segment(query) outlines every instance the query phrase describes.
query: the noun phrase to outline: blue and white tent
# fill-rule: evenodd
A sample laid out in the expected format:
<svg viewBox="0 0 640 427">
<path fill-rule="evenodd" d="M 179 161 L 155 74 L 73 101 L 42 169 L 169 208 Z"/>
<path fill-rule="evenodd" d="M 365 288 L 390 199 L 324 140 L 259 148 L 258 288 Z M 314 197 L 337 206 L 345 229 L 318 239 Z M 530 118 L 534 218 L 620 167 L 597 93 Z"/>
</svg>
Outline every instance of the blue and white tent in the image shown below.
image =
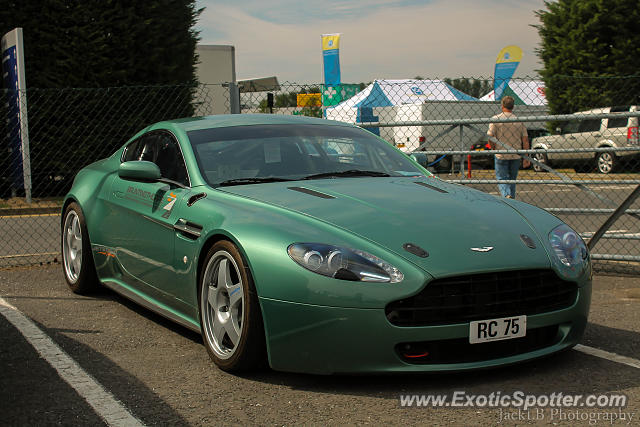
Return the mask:
<svg viewBox="0 0 640 427">
<path fill-rule="evenodd" d="M 399 105 L 412 104 L 421 104 L 433 101 L 474 101 L 478 100 L 456 89 L 442 80 L 423 80 L 406 79 L 402 80 L 376 80 L 359 93 L 337 105 L 326 109 L 326 118 L 352 123 L 375 122 L 379 121 L 384 122 L 393 121 L 395 117 L 394 107 Z"/>
</svg>

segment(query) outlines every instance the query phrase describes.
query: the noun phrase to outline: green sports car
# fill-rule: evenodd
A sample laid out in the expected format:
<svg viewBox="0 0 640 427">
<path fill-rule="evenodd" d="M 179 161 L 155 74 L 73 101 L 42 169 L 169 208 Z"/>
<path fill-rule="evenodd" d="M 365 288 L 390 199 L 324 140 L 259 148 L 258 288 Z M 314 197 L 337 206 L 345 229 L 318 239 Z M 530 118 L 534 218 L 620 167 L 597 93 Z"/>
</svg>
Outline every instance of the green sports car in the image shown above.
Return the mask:
<svg viewBox="0 0 640 427">
<path fill-rule="evenodd" d="M 101 284 L 190 329 L 200 332 L 211 358 L 222 370 L 237 371 L 268 364 L 275 370 L 316 373 L 442 371 L 471 369 L 509 364 L 547 355 L 577 345 L 583 333 L 590 305 L 592 274 L 589 252 L 579 235 L 556 217 L 527 203 L 501 198 L 439 180 L 406 155 L 366 130 L 344 123 L 306 117 L 263 115 L 226 115 L 161 122 L 143 129 L 110 157 L 80 170 L 64 202 L 61 228 L 64 275 L 72 291 L 86 294 Z"/>
</svg>

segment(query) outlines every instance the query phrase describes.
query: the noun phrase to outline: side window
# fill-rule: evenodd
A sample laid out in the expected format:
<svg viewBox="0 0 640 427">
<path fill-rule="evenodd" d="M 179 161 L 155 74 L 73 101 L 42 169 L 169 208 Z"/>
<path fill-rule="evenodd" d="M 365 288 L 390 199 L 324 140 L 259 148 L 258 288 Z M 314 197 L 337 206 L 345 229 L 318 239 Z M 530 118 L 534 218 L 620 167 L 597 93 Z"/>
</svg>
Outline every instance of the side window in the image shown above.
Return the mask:
<svg viewBox="0 0 640 427">
<path fill-rule="evenodd" d="M 157 133 L 155 140 L 155 162 L 160 169 L 162 177 L 178 182 L 184 185 L 189 185 L 188 181 L 188 177 L 184 160 L 177 142 L 172 136 L 166 133 Z"/>
<path fill-rule="evenodd" d="M 141 160 L 153 162 L 159 167 L 162 177 L 178 182 L 184 185 L 189 185 L 185 163 L 177 142 L 171 135 L 163 132 L 155 132 L 145 135 L 128 145 L 124 152 L 123 161 L 139 161 Z"/>
<path fill-rule="evenodd" d="M 619 118 L 612 118 L 608 119 L 608 126 L 607 126 L 609 129 L 614 128 L 627 127 L 628 117 L 621 117 Z"/>
<path fill-rule="evenodd" d="M 577 121 L 571 121 L 567 123 L 565 123 L 562 127 L 562 134 L 574 133 L 578 132 L 579 122 Z"/>
<path fill-rule="evenodd" d="M 155 162 L 156 152 L 154 140 L 156 139 L 156 135 L 152 134 L 146 134 L 129 144 L 125 150 L 123 161 L 137 161 L 142 160 Z"/>
<path fill-rule="evenodd" d="M 134 161 L 139 160 L 140 154 L 142 149 L 145 143 L 139 138 L 128 145 L 125 149 L 124 154 L 122 160 L 123 162 L 130 161 Z"/>
<path fill-rule="evenodd" d="M 588 119 L 590 120 L 585 120 L 581 121 L 578 128 L 578 132 L 592 132 L 599 131 L 601 126 L 601 119 Z"/>
</svg>

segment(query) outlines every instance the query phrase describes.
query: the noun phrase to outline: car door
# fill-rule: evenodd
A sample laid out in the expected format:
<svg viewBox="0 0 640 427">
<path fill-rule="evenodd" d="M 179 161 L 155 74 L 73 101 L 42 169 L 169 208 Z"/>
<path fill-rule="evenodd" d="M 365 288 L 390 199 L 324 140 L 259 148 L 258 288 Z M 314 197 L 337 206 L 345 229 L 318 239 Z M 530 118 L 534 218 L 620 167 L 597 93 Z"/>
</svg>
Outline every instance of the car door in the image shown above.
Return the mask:
<svg viewBox="0 0 640 427">
<path fill-rule="evenodd" d="M 174 208 L 189 192 L 189 179 L 181 151 L 177 141 L 173 135 L 166 131 L 153 131 L 144 135 L 127 146 L 123 154 L 122 161 L 137 161 L 142 160 L 154 162 L 160 169 L 162 180 L 157 182 L 147 182 L 124 179 L 117 176 L 113 179 L 109 200 L 111 207 L 107 224 L 112 230 L 109 245 L 115 249 L 118 260 L 128 276 L 136 280 L 136 284 L 155 297 L 161 299 L 170 298 L 163 290 L 166 284 L 174 281 L 175 271 L 173 267 L 175 238 L 174 224 L 178 221 Z"/>
<path fill-rule="evenodd" d="M 548 148 L 551 149 L 572 149 L 575 141 L 575 134 L 577 133 L 579 121 L 569 121 L 563 125 L 561 129 L 556 129 L 560 132 L 556 135 L 549 137 Z M 555 161 L 567 161 L 572 159 L 575 153 L 549 153 L 548 155 L 549 159 L 553 159 Z"/>
<path fill-rule="evenodd" d="M 601 119 L 586 119 L 584 120 L 572 121 L 566 124 L 562 130 L 562 136 L 557 139 L 554 146 L 548 148 L 572 150 L 593 148 L 595 135 L 600 133 Z M 588 152 L 568 152 L 566 153 L 558 153 L 553 156 L 555 159 L 567 161 L 569 160 L 576 161 L 588 158 L 593 154 Z"/>
<path fill-rule="evenodd" d="M 596 147 L 602 135 L 601 133 L 602 119 L 598 118 L 591 118 L 586 120 L 580 121 L 578 128 L 578 134 L 575 141 L 574 148 L 589 149 Z M 593 152 L 586 151 L 578 153 L 575 153 L 575 158 L 583 160 L 588 159 L 592 159 L 594 156 Z"/>
</svg>

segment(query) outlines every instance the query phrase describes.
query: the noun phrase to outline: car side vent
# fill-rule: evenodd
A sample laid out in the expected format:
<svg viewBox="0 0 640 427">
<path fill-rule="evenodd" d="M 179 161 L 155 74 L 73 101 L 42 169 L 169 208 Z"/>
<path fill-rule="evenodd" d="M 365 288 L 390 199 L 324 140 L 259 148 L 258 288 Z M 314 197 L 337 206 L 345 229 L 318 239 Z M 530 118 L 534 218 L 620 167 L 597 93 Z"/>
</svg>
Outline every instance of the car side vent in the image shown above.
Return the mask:
<svg viewBox="0 0 640 427">
<path fill-rule="evenodd" d="M 206 197 L 208 195 L 207 194 L 203 192 L 191 196 L 188 200 L 187 202 L 187 206 L 190 207 L 199 200 L 200 200 Z"/>
<path fill-rule="evenodd" d="M 442 193 L 448 193 L 447 191 L 437 187 L 423 182 L 417 181 L 415 183 L 424 187 L 426 187 L 439 192 Z"/>
<path fill-rule="evenodd" d="M 300 192 L 324 199 L 333 199 L 336 197 L 320 192 L 302 187 L 288 187 L 288 189 Z"/>
</svg>

